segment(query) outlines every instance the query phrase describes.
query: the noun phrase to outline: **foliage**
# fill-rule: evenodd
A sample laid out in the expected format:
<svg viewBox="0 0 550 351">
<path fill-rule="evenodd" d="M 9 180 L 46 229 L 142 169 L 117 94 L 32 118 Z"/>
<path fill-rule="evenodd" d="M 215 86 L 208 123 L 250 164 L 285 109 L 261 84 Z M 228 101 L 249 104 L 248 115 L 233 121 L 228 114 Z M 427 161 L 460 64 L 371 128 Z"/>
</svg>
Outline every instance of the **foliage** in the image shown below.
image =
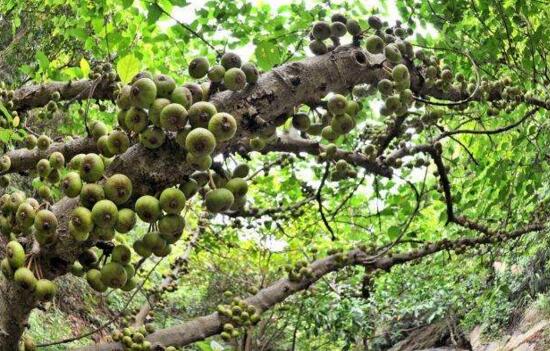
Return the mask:
<svg viewBox="0 0 550 351">
<path fill-rule="evenodd" d="M 447 135 L 439 140 L 441 168 L 430 152 L 405 154 L 389 179 L 352 163 L 353 172 L 340 179 L 324 173 L 332 160 L 299 149 L 295 152 L 252 152 L 236 148 L 212 158 L 228 170 L 245 162 L 256 175 L 250 178 L 246 209 L 274 209 L 273 214 L 260 216 L 251 212 L 209 216 L 204 224 L 201 218 L 204 205 L 197 196 L 186 205 L 184 235 L 166 259 L 145 261 L 137 275 L 148 298 L 155 301 L 149 320 L 158 330 L 210 313 L 231 300 L 223 292 L 246 298 L 288 276 L 283 267 L 319 259 L 358 248 L 391 259 L 440 242 L 502 236 L 502 240 L 488 244 L 439 250 L 428 256 L 387 269 L 350 266 L 325 275 L 315 284 L 264 313 L 258 326 L 241 331 L 267 350 L 382 350 L 406 336 L 409 330 L 441 320 L 458 321 L 464 333 L 481 324 L 488 335 L 497 334 L 510 323 L 510 315 L 537 297 L 540 304 L 546 306 L 545 241 L 536 239 L 548 230 L 507 241 L 505 234 L 529 225 L 547 225 L 550 191 L 548 158 L 550 147 L 548 47 L 550 7 L 539 1 L 509 0 L 499 2 L 478 0 L 382 1 L 378 10 L 355 0 L 336 2 L 330 6 L 320 1 L 286 2 L 280 6 L 264 1 L 252 1 L 118 0 L 79 1 L 69 0 L 6 0 L 0 7 L 0 77 L 10 90 L 60 81 L 91 79 L 108 64 L 118 91 L 141 71 L 172 76 L 178 85 L 192 81 L 187 68 L 194 57 L 205 57 L 211 65 L 219 62 L 223 53 L 232 50 L 256 65 L 263 75 L 285 64 L 314 56 L 308 48 L 311 24 L 339 12 L 357 20 L 362 28 L 369 28 L 368 17 L 375 14 L 394 23 L 397 18 L 416 31 L 411 40 L 417 50 L 423 48 L 441 62 L 441 68 L 450 68 L 459 85 L 481 85 L 488 97 L 446 107 L 417 104 L 410 108 L 409 122 L 373 163 L 379 166 L 390 159 L 391 152 L 423 145 L 435 145 L 437 136 L 459 130 L 468 132 Z M 62 142 L 85 135 L 95 121 L 104 123 L 108 133 L 118 129 L 116 97 L 88 98 L 57 102 L 56 111 L 43 118 L 41 107 L 15 112 L 0 105 L 6 118 L 0 129 L 0 139 L 6 153 L 22 148 L 24 137 L 37 132 Z M 365 154 L 398 121 L 381 113 L 384 96 L 348 94 L 348 99 L 361 102 L 354 129 L 333 141 L 344 152 Z M 71 330 L 61 327 L 68 312 L 50 308 L 53 313 L 32 312 L 28 334 L 41 343 L 71 336 Z M 108 332 L 126 327 L 146 301 L 140 293 L 126 306 L 133 293 L 115 291 L 106 300 L 115 321 Z M 216 336 L 188 347 L 198 350 L 234 349 L 247 338 L 242 334 L 230 341 Z M 290 117 L 278 130 L 278 134 L 317 140 L 325 151 L 333 142 L 297 131 Z M 131 246 L 153 228 L 142 222 L 128 234 L 119 234 L 113 242 Z M 325 105 L 305 101 L 289 115 L 304 111 L 312 121 L 320 121 Z M 446 105 L 450 93 L 425 89 L 414 97 Z M 530 273 L 520 280 L 513 272 L 496 273 L 492 265 L 496 260 Z M 25 184 L 13 183 L 1 191 L 8 193 L 32 184 L 35 193 L 48 182 L 36 177 Z M 490 99 L 493 85 L 501 90 L 515 88 L 521 93 L 508 99 Z M 435 123 L 415 124 L 431 112 L 443 114 Z M 447 195 L 441 172 L 449 176 L 452 199 Z M 182 265 L 175 258 L 184 255 L 189 244 L 194 249 Z M 52 187 L 54 203 L 63 199 L 60 189 Z M 166 277 L 173 279 L 171 289 L 159 289 Z M 101 310 L 102 304 L 86 296 L 86 302 Z M 162 174 L 155 180 L 170 178 L 159 168 L 148 173 Z M 187 243 L 198 228 L 202 230 L 195 243 Z M 423 62 L 405 62 L 421 71 Z M 464 217 L 480 224 L 476 227 L 459 220 Z M 181 268 L 176 277 L 170 277 L 176 266 Z M 129 133 L 134 144 L 138 135 Z M 71 346 L 86 345 L 87 339 Z"/>
</svg>

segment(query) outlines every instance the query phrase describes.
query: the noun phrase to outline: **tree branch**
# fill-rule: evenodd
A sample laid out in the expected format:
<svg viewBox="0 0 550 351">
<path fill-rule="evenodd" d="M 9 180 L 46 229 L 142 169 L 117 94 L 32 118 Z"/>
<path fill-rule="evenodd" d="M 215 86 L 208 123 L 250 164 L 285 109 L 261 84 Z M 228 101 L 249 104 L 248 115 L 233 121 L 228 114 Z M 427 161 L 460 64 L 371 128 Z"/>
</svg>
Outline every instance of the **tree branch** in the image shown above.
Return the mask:
<svg viewBox="0 0 550 351">
<path fill-rule="evenodd" d="M 508 233 L 502 232 L 497 235 L 487 235 L 477 238 L 466 238 L 453 241 L 443 240 L 430 244 L 425 245 L 419 249 L 393 255 L 388 255 L 375 258 L 360 249 L 355 249 L 347 253 L 342 261 L 337 254 L 312 262 L 309 267 L 312 271 L 312 277 L 304 279 L 298 282 L 292 282 L 287 279 L 281 279 L 253 296 L 246 299 L 247 304 L 254 305 L 259 311 L 264 312 L 294 294 L 308 288 L 321 278 L 330 273 L 351 265 L 361 265 L 371 269 L 382 269 L 388 272 L 393 266 L 409 262 L 425 257 L 443 250 L 462 249 L 488 243 L 493 243 L 513 239 L 534 231 L 541 231 L 548 228 L 538 224 L 531 224 L 523 228 Z M 216 312 L 209 315 L 196 318 L 179 325 L 160 330 L 150 335 L 146 339 L 153 343 L 160 343 L 166 346 L 184 346 L 220 333 L 227 319 Z M 123 349 L 121 343 L 105 343 L 76 349 L 78 351 L 114 351 Z"/>
</svg>

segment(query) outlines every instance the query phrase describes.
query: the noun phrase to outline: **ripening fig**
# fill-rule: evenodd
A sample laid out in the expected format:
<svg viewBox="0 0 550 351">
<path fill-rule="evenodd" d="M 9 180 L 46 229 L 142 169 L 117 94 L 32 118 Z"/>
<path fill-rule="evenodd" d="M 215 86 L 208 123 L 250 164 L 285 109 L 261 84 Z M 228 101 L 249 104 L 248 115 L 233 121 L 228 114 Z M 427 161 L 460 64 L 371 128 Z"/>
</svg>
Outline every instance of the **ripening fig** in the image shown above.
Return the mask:
<svg viewBox="0 0 550 351">
<path fill-rule="evenodd" d="M 346 26 L 347 30 L 352 36 L 356 36 L 360 35 L 362 31 L 360 26 L 359 22 L 353 19 L 351 19 L 347 21 Z"/>
<path fill-rule="evenodd" d="M 221 59 L 221 65 L 227 70 L 231 69 L 232 68 L 240 68 L 242 63 L 241 59 L 237 54 L 230 52 L 224 53 Z"/>
<path fill-rule="evenodd" d="M 246 78 L 246 82 L 249 84 L 254 84 L 258 81 L 259 77 L 259 73 L 258 70 L 254 64 L 250 63 L 246 63 L 241 66 L 241 70 L 245 73 Z"/>
<path fill-rule="evenodd" d="M 148 108 L 154 101 L 157 95 L 157 88 L 155 83 L 152 79 L 148 78 L 140 78 L 133 83 L 131 88 L 130 95 L 130 101 L 132 106 L 140 108 Z"/>
<path fill-rule="evenodd" d="M 91 233 L 90 232 L 90 237 L 95 240 L 109 241 L 113 240 L 116 235 L 116 233 L 113 227 L 103 227 L 95 226 Z"/>
<path fill-rule="evenodd" d="M 410 76 L 408 68 L 403 64 L 397 64 L 392 70 L 392 77 L 394 81 L 399 82 L 405 81 L 410 79 Z"/>
<path fill-rule="evenodd" d="M 42 159 L 37 162 L 36 167 L 37 174 L 42 178 L 46 178 L 50 172 L 51 171 L 51 167 L 49 161 L 46 159 Z"/>
<path fill-rule="evenodd" d="M 26 260 L 25 252 L 23 246 L 18 242 L 12 239 L 6 246 L 6 252 L 5 250 L 6 257 L 12 269 L 17 269 L 21 267 L 25 264 L 25 258 Z"/>
<path fill-rule="evenodd" d="M 95 203 L 105 198 L 105 195 L 103 187 L 101 185 L 93 183 L 83 184 L 80 194 L 80 201 L 82 205 L 89 209 L 91 209 Z"/>
<path fill-rule="evenodd" d="M 181 104 L 171 103 L 163 108 L 160 114 L 160 124 L 163 129 L 170 131 L 176 131 L 180 130 L 184 128 L 187 122 L 187 118 L 188 114 L 187 110 Z"/>
<path fill-rule="evenodd" d="M 209 212 L 214 213 L 224 212 L 228 210 L 232 206 L 234 201 L 234 197 L 232 193 L 228 189 L 220 188 L 219 189 L 215 189 L 208 192 L 205 197 L 205 203 L 206 207 Z"/>
<path fill-rule="evenodd" d="M 251 150 L 256 151 L 260 151 L 264 149 L 266 145 L 265 141 L 261 138 L 259 137 L 255 137 L 249 140 L 251 141 L 249 143 Z"/>
<path fill-rule="evenodd" d="M 37 212 L 35 216 L 34 226 L 37 231 L 46 234 L 50 235 L 54 234 L 57 228 L 58 221 L 54 213 L 48 210 L 43 209 Z"/>
<path fill-rule="evenodd" d="M 232 178 L 226 183 L 224 187 L 229 190 L 231 191 L 235 198 L 237 198 L 242 197 L 246 195 L 248 191 L 248 185 L 246 181 L 242 178 Z"/>
<path fill-rule="evenodd" d="M 158 97 L 162 97 L 164 98 L 169 97 L 175 88 L 176 86 L 174 79 L 167 75 L 162 74 L 158 74 L 154 76 L 153 80 L 156 86 L 156 94 Z"/>
<path fill-rule="evenodd" d="M 104 170 L 104 165 L 103 161 L 100 156 L 96 154 L 91 153 L 84 156 L 79 170 L 81 179 L 87 182 L 95 182 L 99 180 L 103 176 Z"/>
<path fill-rule="evenodd" d="M 107 128 L 105 124 L 103 122 L 99 121 L 94 121 L 90 123 L 90 131 L 92 136 L 96 141 L 102 136 L 106 135 L 107 133 Z"/>
<path fill-rule="evenodd" d="M 382 29 L 383 25 L 383 23 L 381 19 L 379 17 L 375 16 L 369 16 L 368 20 L 367 21 L 370 27 L 376 30 L 378 30 Z"/>
<path fill-rule="evenodd" d="M 33 134 L 28 134 L 25 138 L 25 147 L 30 150 L 34 149 L 37 145 L 37 140 L 36 136 L 32 135 Z"/>
<path fill-rule="evenodd" d="M 335 115 L 339 115 L 345 113 L 345 112 L 347 105 L 347 100 L 345 96 L 338 94 L 334 94 L 334 95 L 330 97 L 327 103 L 327 107 L 330 112 Z"/>
<path fill-rule="evenodd" d="M 139 133 L 144 130 L 147 126 L 149 122 L 147 113 L 144 109 L 137 107 L 132 107 L 126 112 L 125 119 L 125 125 L 127 130 Z"/>
<path fill-rule="evenodd" d="M 240 164 L 235 167 L 232 173 L 232 178 L 245 178 L 248 176 L 250 169 L 248 165 L 243 163 L 244 164 Z"/>
<path fill-rule="evenodd" d="M 103 185 L 106 198 L 111 201 L 117 205 L 121 205 L 128 201 L 132 193 L 133 188 L 131 180 L 125 175 L 121 174 L 114 174 L 105 181 L 104 186 Z"/>
<path fill-rule="evenodd" d="M 154 255 L 158 257 L 165 257 L 169 255 L 172 251 L 172 246 L 169 244 L 163 239 L 161 240 L 163 240 L 165 244 L 163 247 L 153 248 L 152 252 L 153 252 Z"/>
<path fill-rule="evenodd" d="M 52 198 L 51 188 L 47 185 L 46 184 L 42 184 L 38 189 L 37 194 L 38 192 L 39 197 L 49 202 L 51 202 Z"/>
<path fill-rule="evenodd" d="M 192 197 L 192 196 L 198 192 L 199 186 L 196 180 L 192 179 L 188 179 L 188 180 L 180 184 L 180 189 L 184 194 L 187 200 L 188 199 Z"/>
<path fill-rule="evenodd" d="M 180 215 L 171 214 L 173 215 L 167 215 L 161 218 L 158 222 L 158 227 L 162 238 L 168 242 L 166 243 L 172 244 L 181 238 L 185 224 L 184 218 Z"/>
<path fill-rule="evenodd" d="M 328 51 L 328 49 L 326 45 L 323 41 L 317 40 L 312 40 L 309 44 L 309 48 L 313 54 L 318 56 L 321 55 L 326 54 Z"/>
<path fill-rule="evenodd" d="M 334 131 L 331 126 L 327 126 L 325 127 L 324 127 L 321 134 L 322 138 L 323 138 L 329 141 L 329 142 L 333 142 L 334 141 L 338 138 L 339 134 Z"/>
<path fill-rule="evenodd" d="M 6 155 L 2 155 L 0 158 L 0 173 L 5 172 L 9 170 L 11 166 L 11 161 L 10 157 Z"/>
<path fill-rule="evenodd" d="M 247 81 L 245 73 L 239 68 L 234 67 L 227 70 L 224 76 L 224 85 L 230 90 L 235 91 L 242 90 L 245 86 Z"/>
<path fill-rule="evenodd" d="M 320 41 L 322 41 L 328 39 L 331 35 L 331 27 L 329 23 L 324 21 L 317 21 L 319 22 L 315 22 L 312 28 L 312 32 L 311 33 L 314 38 Z"/>
<path fill-rule="evenodd" d="M 225 141 L 231 139 L 235 135 L 237 128 L 237 123 L 235 119 L 231 114 L 220 112 L 213 115 L 210 120 L 208 124 L 208 130 L 215 136 L 216 140 L 221 141 Z"/>
<path fill-rule="evenodd" d="M 5 278 L 10 279 L 12 279 L 14 274 L 14 270 L 9 263 L 7 259 L 8 258 L 3 258 L 0 262 L 0 269 L 5 277 Z"/>
<path fill-rule="evenodd" d="M 64 167 L 65 163 L 65 159 L 62 153 L 57 151 L 50 154 L 49 158 L 49 162 L 51 167 L 57 169 Z"/>
<path fill-rule="evenodd" d="M 156 149 L 162 146 L 166 139 L 166 135 L 162 129 L 156 127 L 150 126 L 143 131 L 139 136 L 140 143 L 145 147 L 149 149 Z"/>
<path fill-rule="evenodd" d="M 211 117 L 217 113 L 216 107 L 212 103 L 204 101 L 199 102 L 195 103 L 189 108 L 188 115 L 189 121 L 192 127 L 195 128 L 200 127 L 204 128 L 208 128 L 208 123 Z"/>
<path fill-rule="evenodd" d="M 185 143 L 186 148 L 188 152 L 192 153 L 196 156 L 206 156 L 211 154 L 214 150 L 216 146 L 216 139 L 214 135 L 210 130 L 203 128 L 197 128 L 190 131 L 186 138 Z"/>
<path fill-rule="evenodd" d="M 330 25 L 331 35 L 333 37 L 343 37 L 347 32 L 347 28 L 345 24 L 341 22 L 334 22 Z"/>
<path fill-rule="evenodd" d="M 348 102 L 346 108 L 345 113 L 353 117 L 357 116 L 358 112 L 361 110 L 361 106 L 356 101 L 352 100 L 348 100 Z"/>
<path fill-rule="evenodd" d="M 16 218 L 18 225 L 22 227 L 23 228 L 27 228 L 31 227 L 34 223 L 34 219 L 36 212 L 34 208 L 31 204 L 27 202 L 23 202 L 18 206 L 16 214 Z"/>
<path fill-rule="evenodd" d="M 336 115 L 333 119 L 331 123 L 332 130 L 336 133 L 342 135 L 346 134 L 352 130 L 355 126 L 355 122 L 352 117 L 345 113 L 340 115 Z"/>
<path fill-rule="evenodd" d="M 107 140 L 107 147 L 112 154 L 115 155 L 122 154 L 128 149 L 130 142 L 127 134 L 121 131 L 116 130 L 108 135 Z"/>
<path fill-rule="evenodd" d="M 37 280 L 35 276 L 31 270 L 25 267 L 20 267 L 15 271 L 14 276 L 14 280 L 19 286 L 25 290 L 30 291 L 34 291 L 36 286 Z"/>
<path fill-rule="evenodd" d="M 37 145 L 38 149 L 43 150 L 41 151 L 47 150 L 51 143 L 51 139 L 47 136 L 46 135 L 42 135 L 38 137 L 37 141 Z"/>
<path fill-rule="evenodd" d="M 209 69 L 209 63 L 207 59 L 203 57 L 197 57 L 199 58 L 194 58 L 189 64 L 188 70 L 189 74 L 192 78 L 198 79 L 202 78 L 208 73 Z"/>
<path fill-rule="evenodd" d="M 186 87 L 179 87 L 175 88 L 171 95 L 170 99 L 172 103 L 176 103 L 181 105 L 185 107 L 187 109 L 190 107 L 193 102 L 193 96 L 190 90 Z"/>
<path fill-rule="evenodd" d="M 402 60 L 402 55 L 397 45 L 393 43 L 391 43 L 384 47 L 384 54 L 389 62 L 393 64 L 399 64 Z"/>
<path fill-rule="evenodd" d="M 110 262 L 106 264 L 101 268 L 101 279 L 102 283 L 109 287 L 114 288 L 120 288 L 126 284 L 127 279 L 127 275 L 126 271 L 122 265 L 118 263 L 114 262 Z"/>
<path fill-rule="evenodd" d="M 36 284 L 34 294 L 38 300 L 43 301 L 48 301 L 52 300 L 55 295 L 57 291 L 57 286 L 51 281 L 47 279 L 41 279 L 36 282 Z M 27 348 L 24 349 L 27 350 Z"/>
<path fill-rule="evenodd" d="M 92 211 L 92 219 L 95 225 L 102 228 L 114 227 L 117 219 L 118 211 L 117 206 L 112 201 L 108 200 L 101 200 L 94 204 Z"/>
<path fill-rule="evenodd" d="M 105 292 L 107 289 L 107 287 L 103 282 L 100 270 L 95 269 L 90 269 L 86 274 L 86 279 L 91 288 L 98 292 Z"/>
<path fill-rule="evenodd" d="M 388 111 L 393 112 L 397 111 L 401 105 L 401 103 L 400 99 L 398 95 L 393 95 L 388 97 L 387 97 L 385 101 L 385 106 Z"/>
<path fill-rule="evenodd" d="M 161 237 L 159 232 L 150 232 L 146 234 L 145 234 L 142 240 L 144 245 L 148 248 L 154 252 L 155 251 L 159 251 L 165 248 L 167 244 L 165 240 Z"/>
<path fill-rule="evenodd" d="M 129 109 L 131 107 L 130 96 L 131 90 L 131 86 L 129 85 L 124 85 L 120 90 L 117 97 L 116 102 L 117 105 L 120 109 L 125 110 Z"/>
<path fill-rule="evenodd" d="M 162 213 L 159 200 L 154 197 L 149 195 L 146 195 L 141 197 L 136 201 L 135 206 L 135 210 L 140 219 L 148 223 L 152 223 L 156 221 L 160 217 Z"/>
<path fill-rule="evenodd" d="M 145 245 L 142 240 L 138 240 L 134 242 L 133 247 L 134 251 L 140 256 L 146 258 L 152 255 L 152 250 Z"/>
<path fill-rule="evenodd" d="M 128 278 L 128 279 L 125 285 L 120 288 L 123 291 L 128 292 L 134 290 L 136 287 L 138 282 L 137 282 L 136 278 L 131 277 L 133 278 Z M 145 346 L 145 341 L 144 344 Z M 144 348 L 145 350 L 145 347 Z"/>
<path fill-rule="evenodd" d="M 125 245 L 118 245 L 113 248 L 113 250 L 111 254 L 111 260 L 118 263 L 122 265 L 127 265 L 130 263 L 131 259 L 131 252 L 129 247 Z"/>
<path fill-rule="evenodd" d="M 376 35 L 372 35 L 366 38 L 366 48 L 369 53 L 374 54 L 381 54 L 384 50 L 384 43 L 383 39 Z"/>
<path fill-rule="evenodd" d="M 84 160 L 85 154 L 77 154 L 70 160 L 67 167 L 73 170 L 78 171 L 80 170 L 82 163 L 83 158 Z"/>
<path fill-rule="evenodd" d="M 107 158 L 110 158 L 114 156 L 114 155 L 110 150 L 107 145 L 108 137 L 107 135 L 103 135 L 97 140 L 96 145 L 99 154 Z"/>
<path fill-rule="evenodd" d="M 393 90 L 393 83 L 389 80 L 387 79 L 383 79 L 378 82 L 377 88 L 383 96 L 384 95 L 388 95 L 392 94 Z"/>
<path fill-rule="evenodd" d="M 136 214 L 133 210 L 125 208 L 118 211 L 117 220 L 115 224 L 115 228 L 117 232 L 122 233 L 127 233 L 134 228 L 137 220 Z"/>
<path fill-rule="evenodd" d="M 160 122 L 160 115 L 163 108 L 172 103 L 171 102 L 170 100 L 166 98 L 157 98 L 153 103 L 149 109 L 149 119 L 152 124 L 158 127 L 161 127 Z"/>
<path fill-rule="evenodd" d="M 166 213 L 171 214 L 179 214 L 184 209 L 186 203 L 186 199 L 184 193 L 180 190 L 176 188 L 168 188 L 163 190 L 159 198 L 159 202 L 161 207 Z"/>
<path fill-rule="evenodd" d="M 308 114 L 303 112 L 297 112 L 292 118 L 292 126 L 296 129 L 302 131 L 306 131 L 309 129 L 310 125 L 310 120 Z"/>
<path fill-rule="evenodd" d="M 222 81 L 225 74 L 226 69 L 221 65 L 214 65 L 216 66 L 212 66 L 208 72 L 208 78 L 213 82 L 220 82 Z"/>
</svg>

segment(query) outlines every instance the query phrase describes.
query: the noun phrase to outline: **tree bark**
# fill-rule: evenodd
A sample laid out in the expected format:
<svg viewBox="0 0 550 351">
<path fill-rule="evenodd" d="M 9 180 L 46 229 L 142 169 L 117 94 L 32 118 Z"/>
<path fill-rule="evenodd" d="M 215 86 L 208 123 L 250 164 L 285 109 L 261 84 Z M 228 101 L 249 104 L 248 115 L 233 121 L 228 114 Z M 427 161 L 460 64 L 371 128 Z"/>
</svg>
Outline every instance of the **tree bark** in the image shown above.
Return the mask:
<svg viewBox="0 0 550 351">
<path fill-rule="evenodd" d="M 0 351 L 17 351 L 20 338 L 26 326 L 28 317 L 35 304 L 35 300 L 32 294 L 24 291 L 13 284 L 0 274 Z"/>
</svg>

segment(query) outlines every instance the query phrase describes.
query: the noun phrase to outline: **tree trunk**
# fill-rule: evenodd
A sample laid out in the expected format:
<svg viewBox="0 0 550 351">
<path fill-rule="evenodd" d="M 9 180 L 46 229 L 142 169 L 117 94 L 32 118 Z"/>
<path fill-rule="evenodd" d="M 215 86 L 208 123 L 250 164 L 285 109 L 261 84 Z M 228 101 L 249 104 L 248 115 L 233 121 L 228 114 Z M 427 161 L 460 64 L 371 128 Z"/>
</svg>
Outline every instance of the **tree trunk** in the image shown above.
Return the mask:
<svg viewBox="0 0 550 351">
<path fill-rule="evenodd" d="M 0 275 L 0 351 L 17 351 L 19 341 L 27 323 L 28 317 L 34 307 L 35 303 L 33 295 L 26 292 Z"/>
</svg>

